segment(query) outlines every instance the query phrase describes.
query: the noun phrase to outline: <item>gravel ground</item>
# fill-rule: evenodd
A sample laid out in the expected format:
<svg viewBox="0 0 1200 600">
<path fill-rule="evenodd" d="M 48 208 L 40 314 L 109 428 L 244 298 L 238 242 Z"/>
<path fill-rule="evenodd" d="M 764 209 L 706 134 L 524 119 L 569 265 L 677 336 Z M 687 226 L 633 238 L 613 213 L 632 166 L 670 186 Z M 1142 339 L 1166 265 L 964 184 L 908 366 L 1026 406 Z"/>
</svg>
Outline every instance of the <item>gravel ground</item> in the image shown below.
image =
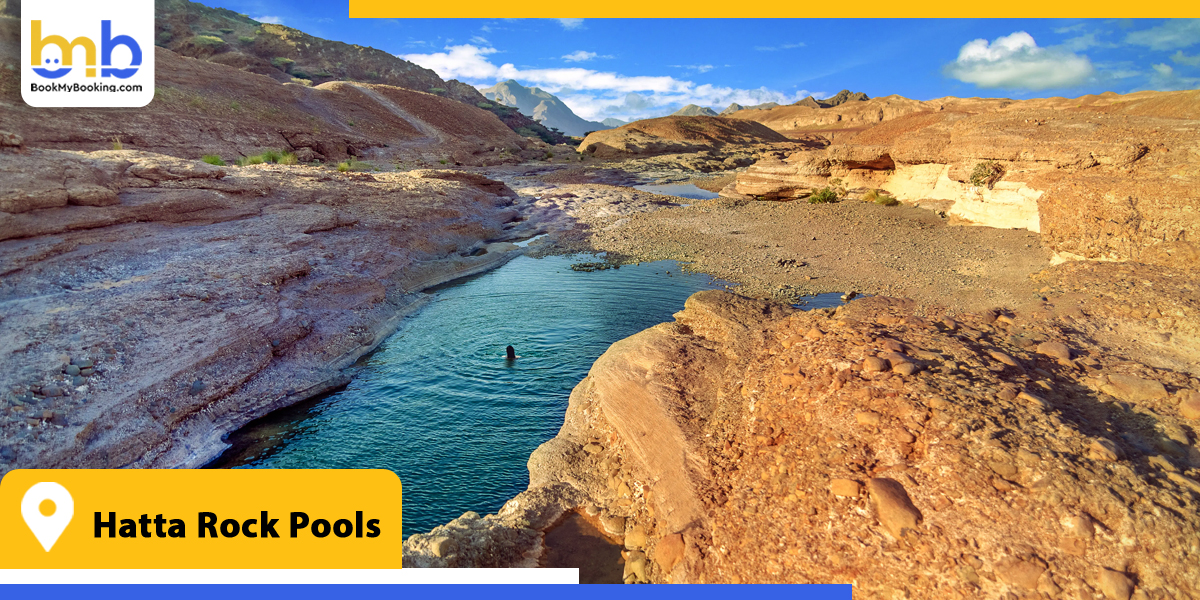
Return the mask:
<svg viewBox="0 0 1200 600">
<path fill-rule="evenodd" d="M 954 225 L 930 211 L 911 207 L 886 207 L 854 201 L 819 205 L 797 202 L 763 202 L 717 199 L 616 217 L 576 208 L 573 215 L 592 232 L 589 245 L 622 261 L 644 261 L 670 259 L 688 263 L 688 268 L 740 284 L 736 291 L 746 295 L 794 300 L 807 295 L 836 292 L 909 297 L 926 306 L 949 306 L 952 310 L 975 311 L 1001 306 L 1026 309 L 1041 301 L 1029 276 L 1048 266 L 1050 252 L 1041 247 L 1038 234 L 1021 230 L 1004 230 Z"/>
</svg>

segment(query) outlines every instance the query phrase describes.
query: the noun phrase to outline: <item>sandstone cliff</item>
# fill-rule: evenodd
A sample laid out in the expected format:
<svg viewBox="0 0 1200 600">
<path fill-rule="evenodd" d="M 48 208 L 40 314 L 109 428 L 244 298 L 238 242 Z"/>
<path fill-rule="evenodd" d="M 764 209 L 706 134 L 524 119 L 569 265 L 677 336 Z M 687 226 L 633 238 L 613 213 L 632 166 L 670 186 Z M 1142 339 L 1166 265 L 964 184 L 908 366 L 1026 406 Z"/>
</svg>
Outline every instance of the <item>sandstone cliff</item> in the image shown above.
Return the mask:
<svg viewBox="0 0 1200 600">
<path fill-rule="evenodd" d="M 905 201 L 930 206 L 973 223 L 1042 232 L 1045 244 L 1063 256 L 1099 259 L 1163 261 L 1181 267 L 1196 264 L 1200 234 L 1200 148 L 1199 91 L 1029 101 L 1018 103 L 991 101 L 941 103 L 942 110 L 927 110 L 928 103 L 899 102 L 908 113 L 886 119 L 825 150 L 798 152 L 781 161 L 761 161 L 737 178 L 737 193 L 766 198 L 802 198 L 838 179 L 850 190 L 882 189 Z"/>
<path fill-rule="evenodd" d="M 1194 558 L 1200 536 L 1200 461 L 1194 419 L 1200 418 L 1200 381 L 1176 370 L 1143 367 L 1103 349 L 1071 326 L 1069 311 L 967 315 L 955 319 L 913 314 L 914 303 L 878 297 L 861 300 L 836 311 L 803 311 L 719 292 L 699 292 L 673 322 L 658 326 L 613 345 L 574 391 L 562 431 L 530 457 L 531 487 L 493 516 L 470 515 L 406 542 L 406 565 L 451 566 L 526 564 L 544 550 L 540 533 L 571 509 L 590 516 L 625 548 L 625 581 L 732 583 L 747 582 L 841 582 L 854 584 L 856 597 L 993 598 L 1033 595 L 1118 598 L 1194 596 L 1200 572 Z"/>
</svg>

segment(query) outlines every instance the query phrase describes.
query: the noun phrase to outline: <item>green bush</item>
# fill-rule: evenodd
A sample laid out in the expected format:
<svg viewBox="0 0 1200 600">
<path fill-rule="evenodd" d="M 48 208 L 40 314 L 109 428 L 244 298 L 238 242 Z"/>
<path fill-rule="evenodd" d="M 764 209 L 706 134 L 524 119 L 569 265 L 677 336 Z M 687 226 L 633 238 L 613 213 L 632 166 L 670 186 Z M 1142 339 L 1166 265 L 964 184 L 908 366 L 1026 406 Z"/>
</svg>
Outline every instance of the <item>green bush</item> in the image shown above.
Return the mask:
<svg viewBox="0 0 1200 600">
<path fill-rule="evenodd" d="M 290 69 L 295 62 L 294 60 L 284 57 L 274 57 L 271 61 L 272 65 L 286 72 Z"/>
<path fill-rule="evenodd" d="M 972 186 L 992 188 L 995 182 L 999 180 L 1004 174 L 1004 168 L 1000 163 L 990 160 L 976 164 L 970 176 L 970 182 Z"/>
<path fill-rule="evenodd" d="M 284 152 L 279 150 L 269 149 L 257 155 L 248 156 L 237 160 L 236 163 L 239 166 L 244 166 L 268 163 L 291 164 L 296 164 L 296 157 L 291 152 Z"/>
<path fill-rule="evenodd" d="M 491 109 L 494 105 L 488 102 L 486 102 L 480 101 L 482 102 L 477 102 L 477 106 L 480 108 L 485 109 Z"/>
<path fill-rule="evenodd" d="M 358 159 L 352 156 L 346 161 L 338 164 L 337 169 L 340 172 L 379 170 L 379 169 L 370 163 L 358 160 Z"/>
<path fill-rule="evenodd" d="M 429 93 L 440 95 L 446 93 L 447 91 L 446 89 L 438 87 L 432 87 L 428 89 Z"/>
<path fill-rule="evenodd" d="M 808 202 L 813 204 L 822 203 L 833 203 L 838 201 L 838 195 L 830 188 L 826 187 L 816 192 L 809 197 Z"/>
<path fill-rule="evenodd" d="M 209 164 L 217 166 L 226 166 L 225 160 L 224 162 L 219 155 L 210 154 L 202 157 L 202 161 Z"/>
<path fill-rule="evenodd" d="M 225 45 L 225 41 L 219 37 L 208 35 L 197 35 L 192 37 L 190 41 L 195 45 L 208 48 L 217 48 Z"/>
<path fill-rule="evenodd" d="M 164 46 L 170 42 L 173 38 L 172 32 L 168 31 L 162 31 L 157 35 L 156 42 L 158 46 Z"/>
<path fill-rule="evenodd" d="M 279 164 L 288 165 L 295 165 L 299 163 L 298 159 L 294 153 L 290 152 L 284 152 L 279 160 Z"/>
<path fill-rule="evenodd" d="M 351 169 L 349 162 L 343 162 L 338 164 L 337 170 L 344 173 L 350 171 Z"/>
<path fill-rule="evenodd" d="M 445 159 L 442 159 L 438 162 L 443 165 L 449 164 L 448 163 L 449 161 Z"/>
<path fill-rule="evenodd" d="M 295 78 L 311 80 L 313 77 L 306 72 L 301 70 L 292 70 L 291 75 Z"/>
<path fill-rule="evenodd" d="M 254 43 L 256 39 L 255 37 L 241 36 L 238 39 L 239 42 L 245 45 L 248 45 Z"/>
<path fill-rule="evenodd" d="M 894 206 L 899 204 L 899 201 L 885 192 L 886 191 L 871 189 L 863 197 L 864 201 L 871 202 L 884 206 Z"/>
<path fill-rule="evenodd" d="M 272 163 L 278 163 L 284 154 L 280 151 L 276 150 L 266 150 L 261 155 L 264 161 Z"/>
<path fill-rule="evenodd" d="M 222 28 L 218 30 L 223 34 L 230 34 L 234 33 L 235 29 L 231 28 Z"/>
</svg>

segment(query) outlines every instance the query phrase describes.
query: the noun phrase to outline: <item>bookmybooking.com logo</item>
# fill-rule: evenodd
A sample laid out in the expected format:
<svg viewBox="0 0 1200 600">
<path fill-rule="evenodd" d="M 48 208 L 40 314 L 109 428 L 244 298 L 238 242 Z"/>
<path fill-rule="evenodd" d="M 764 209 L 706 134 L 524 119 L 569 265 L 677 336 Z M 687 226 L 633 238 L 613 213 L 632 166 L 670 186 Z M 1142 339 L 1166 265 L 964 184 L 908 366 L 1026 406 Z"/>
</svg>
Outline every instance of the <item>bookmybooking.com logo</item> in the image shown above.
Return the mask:
<svg viewBox="0 0 1200 600">
<path fill-rule="evenodd" d="M 22 7 L 22 98 L 33 107 L 141 107 L 149 103 L 154 95 L 154 0 L 27 0 Z"/>
</svg>

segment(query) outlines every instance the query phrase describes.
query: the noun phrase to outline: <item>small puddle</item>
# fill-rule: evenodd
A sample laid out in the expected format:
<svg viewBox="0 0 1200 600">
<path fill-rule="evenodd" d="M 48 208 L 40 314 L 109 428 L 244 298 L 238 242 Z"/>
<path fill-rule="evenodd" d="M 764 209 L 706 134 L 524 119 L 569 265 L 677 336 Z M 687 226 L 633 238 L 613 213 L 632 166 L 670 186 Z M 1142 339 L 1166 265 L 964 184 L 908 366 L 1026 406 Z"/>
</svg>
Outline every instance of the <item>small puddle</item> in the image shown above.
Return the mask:
<svg viewBox="0 0 1200 600">
<path fill-rule="evenodd" d="M 634 186 L 634 188 L 639 190 L 662 195 L 667 195 L 696 200 L 705 200 L 718 198 L 719 194 L 698 187 L 693 184 L 673 183 L 675 184 L 647 184 Z"/>
</svg>

